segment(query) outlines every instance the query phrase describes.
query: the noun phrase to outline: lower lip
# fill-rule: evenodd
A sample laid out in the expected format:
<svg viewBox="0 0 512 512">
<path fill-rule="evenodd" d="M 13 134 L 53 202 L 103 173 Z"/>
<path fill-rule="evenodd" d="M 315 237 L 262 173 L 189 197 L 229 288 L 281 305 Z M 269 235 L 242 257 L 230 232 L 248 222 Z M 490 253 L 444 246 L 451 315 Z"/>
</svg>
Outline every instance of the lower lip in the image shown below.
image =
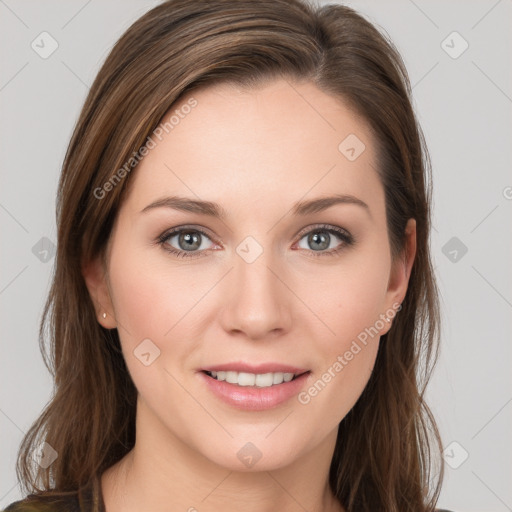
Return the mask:
<svg viewBox="0 0 512 512">
<path fill-rule="evenodd" d="M 262 411 L 276 407 L 298 394 L 310 374 L 310 371 L 289 382 L 262 388 L 246 386 L 240 386 L 223 381 L 218 381 L 200 370 L 199 374 L 211 391 L 224 402 L 239 409 L 255 411 Z"/>
</svg>

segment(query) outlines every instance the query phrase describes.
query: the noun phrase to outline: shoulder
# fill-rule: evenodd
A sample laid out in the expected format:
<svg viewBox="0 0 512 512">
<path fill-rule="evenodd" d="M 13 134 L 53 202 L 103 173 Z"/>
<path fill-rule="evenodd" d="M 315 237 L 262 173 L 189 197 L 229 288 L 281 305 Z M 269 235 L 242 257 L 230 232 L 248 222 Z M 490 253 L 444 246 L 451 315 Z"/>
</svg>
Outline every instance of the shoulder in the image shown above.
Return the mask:
<svg viewBox="0 0 512 512">
<path fill-rule="evenodd" d="M 80 512 L 80 511 L 76 494 L 71 496 L 60 497 L 40 495 L 30 495 L 23 499 L 10 504 L 1 512 Z"/>
<path fill-rule="evenodd" d="M 35 494 L 30 494 L 23 499 L 9 504 L 3 512 L 80 512 L 84 509 L 80 506 L 79 491 L 57 492 L 48 491 Z"/>
<path fill-rule="evenodd" d="M 35 494 L 30 494 L 23 499 L 9 504 L 2 512 L 105 512 L 102 496 L 100 483 L 98 477 L 94 476 L 86 485 L 80 487 L 74 491 L 48 491 Z"/>
</svg>

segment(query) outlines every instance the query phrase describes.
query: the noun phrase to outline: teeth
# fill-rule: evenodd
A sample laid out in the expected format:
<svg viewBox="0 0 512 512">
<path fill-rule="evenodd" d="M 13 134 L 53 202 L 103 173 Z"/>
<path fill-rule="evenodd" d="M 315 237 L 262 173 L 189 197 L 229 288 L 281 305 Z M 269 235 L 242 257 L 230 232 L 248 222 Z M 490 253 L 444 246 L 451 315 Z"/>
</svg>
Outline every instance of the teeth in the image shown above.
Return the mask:
<svg viewBox="0 0 512 512">
<path fill-rule="evenodd" d="M 224 381 L 241 386 L 254 386 L 262 388 L 280 384 L 284 382 L 289 382 L 296 376 L 292 373 L 286 373 L 280 372 L 260 374 L 256 374 L 243 372 L 227 371 L 213 371 L 208 373 L 217 380 Z"/>
<path fill-rule="evenodd" d="M 255 385 L 258 387 L 269 387 L 273 385 L 273 374 L 271 373 L 267 373 L 265 374 L 257 374 L 255 378 Z"/>
<path fill-rule="evenodd" d="M 236 384 L 238 383 L 238 376 L 237 372 L 231 371 L 227 371 L 225 380 L 229 383 Z"/>
<path fill-rule="evenodd" d="M 284 380 L 284 373 L 280 372 L 273 374 L 273 384 L 279 384 L 283 382 Z"/>
</svg>

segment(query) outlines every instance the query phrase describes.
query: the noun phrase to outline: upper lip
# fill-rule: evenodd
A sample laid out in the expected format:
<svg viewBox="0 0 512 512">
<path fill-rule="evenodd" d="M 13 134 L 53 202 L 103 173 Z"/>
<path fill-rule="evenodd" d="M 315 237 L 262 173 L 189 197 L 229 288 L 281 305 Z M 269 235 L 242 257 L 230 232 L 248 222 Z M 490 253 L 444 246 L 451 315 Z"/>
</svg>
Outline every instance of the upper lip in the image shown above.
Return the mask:
<svg viewBox="0 0 512 512">
<path fill-rule="evenodd" d="M 225 363 L 207 366 L 200 369 L 204 371 L 210 372 L 215 371 L 230 371 L 250 373 L 255 374 L 276 373 L 280 372 L 285 373 L 292 373 L 296 375 L 299 375 L 310 370 L 302 368 L 275 362 L 270 362 L 254 365 L 242 362 L 231 362 L 229 363 Z"/>
</svg>

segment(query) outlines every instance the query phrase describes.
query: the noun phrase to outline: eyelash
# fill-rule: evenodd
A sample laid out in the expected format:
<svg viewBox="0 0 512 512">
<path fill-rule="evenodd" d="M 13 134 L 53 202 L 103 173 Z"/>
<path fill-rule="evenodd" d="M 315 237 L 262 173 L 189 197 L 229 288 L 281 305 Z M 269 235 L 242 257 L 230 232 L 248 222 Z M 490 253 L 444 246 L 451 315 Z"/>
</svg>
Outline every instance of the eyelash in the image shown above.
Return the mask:
<svg viewBox="0 0 512 512">
<path fill-rule="evenodd" d="M 299 241 L 305 236 L 315 232 L 328 232 L 336 235 L 344 242 L 339 248 L 326 251 L 307 251 L 313 253 L 311 257 L 336 256 L 347 247 L 353 245 L 356 241 L 354 237 L 347 230 L 333 226 L 324 224 L 320 224 L 305 232 L 300 234 Z M 202 229 L 192 226 L 183 226 L 165 232 L 157 238 L 156 242 L 166 251 L 177 257 L 184 258 L 196 258 L 204 256 L 207 250 L 197 251 L 184 251 L 173 248 L 167 242 L 171 237 L 184 231 L 197 232 L 211 240 L 211 237 Z"/>
</svg>

